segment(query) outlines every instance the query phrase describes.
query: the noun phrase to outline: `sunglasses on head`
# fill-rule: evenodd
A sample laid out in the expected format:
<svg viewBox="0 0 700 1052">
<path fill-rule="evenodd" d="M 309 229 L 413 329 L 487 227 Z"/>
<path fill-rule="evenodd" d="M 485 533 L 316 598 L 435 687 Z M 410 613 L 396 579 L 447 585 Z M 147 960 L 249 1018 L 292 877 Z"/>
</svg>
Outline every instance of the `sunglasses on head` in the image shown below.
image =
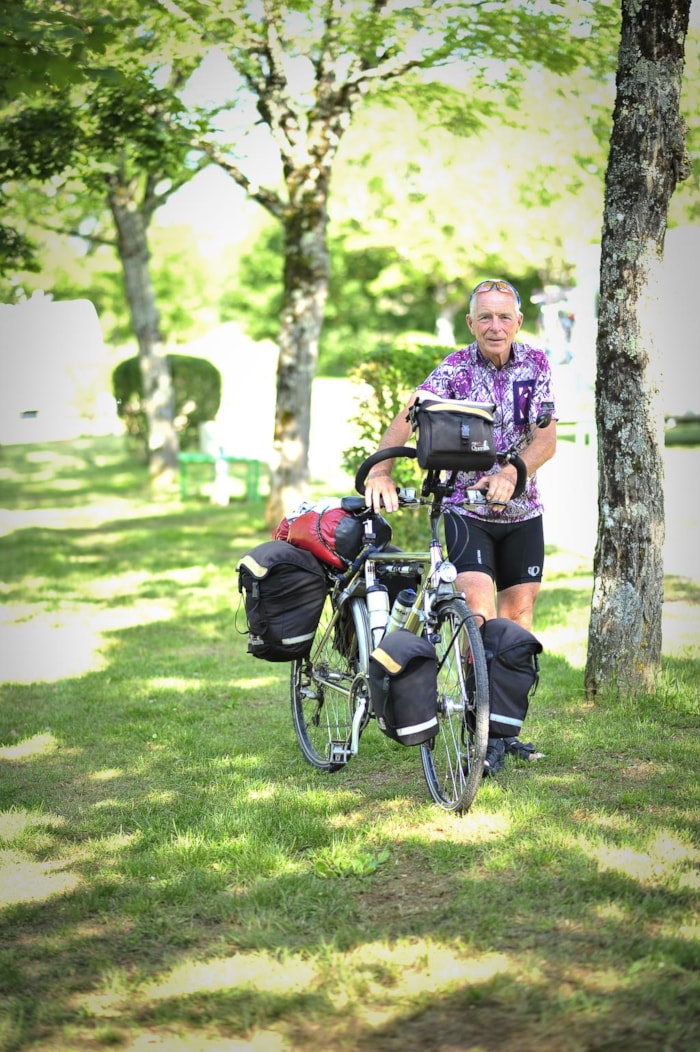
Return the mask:
<svg viewBox="0 0 700 1052">
<path fill-rule="evenodd" d="M 520 296 L 516 288 L 508 282 L 500 279 L 488 279 L 480 282 L 475 285 L 470 295 L 470 303 L 475 295 L 480 292 L 497 291 L 510 293 L 515 297 L 518 308 L 520 308 L 521 304 Z"/>
</svg>

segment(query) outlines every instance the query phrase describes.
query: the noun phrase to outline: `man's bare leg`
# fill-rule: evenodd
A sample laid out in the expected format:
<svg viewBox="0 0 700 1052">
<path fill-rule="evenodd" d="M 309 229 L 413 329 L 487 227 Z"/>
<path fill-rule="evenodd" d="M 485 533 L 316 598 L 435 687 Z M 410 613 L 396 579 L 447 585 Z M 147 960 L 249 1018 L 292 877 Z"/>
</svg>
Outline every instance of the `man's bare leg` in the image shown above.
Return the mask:
<svg viewBox="0 0 700 1052">
<path fill-rule="evenodd" d="M 498 616 L 504 617 L 516 622 L 529 631 L 532 629 L 534 606 L 540 590 L 539 582 L 515 585 L 498 593 L 497 604 Z"/>
</svg>

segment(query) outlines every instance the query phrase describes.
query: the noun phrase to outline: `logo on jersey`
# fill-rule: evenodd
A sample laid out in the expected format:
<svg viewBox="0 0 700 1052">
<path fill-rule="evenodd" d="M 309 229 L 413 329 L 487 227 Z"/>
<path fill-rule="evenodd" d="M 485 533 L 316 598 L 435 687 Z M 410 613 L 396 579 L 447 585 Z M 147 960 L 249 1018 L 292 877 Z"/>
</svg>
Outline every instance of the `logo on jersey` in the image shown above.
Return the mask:
<svg viewBox="0 0 700 1052">
<path fill-rule="evenodd" d="M 514 424 L 522 426 L 527 424 L 529 420 L 530 408 L 534 387 L 534 380 L 513 381 Z"/>
</svg>

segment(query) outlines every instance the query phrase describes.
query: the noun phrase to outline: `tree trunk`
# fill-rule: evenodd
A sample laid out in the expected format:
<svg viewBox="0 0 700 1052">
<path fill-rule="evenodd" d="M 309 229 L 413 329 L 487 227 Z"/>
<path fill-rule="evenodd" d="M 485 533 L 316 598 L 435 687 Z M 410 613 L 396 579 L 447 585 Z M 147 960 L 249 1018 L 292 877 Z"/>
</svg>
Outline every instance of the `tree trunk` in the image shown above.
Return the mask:
<svg viewBox="0 0 700 1052">
<path fill-rule="evenodd" d="M 130 312 L 133 330 L 137 338 L 144 394 L 144 409 L 147 421 L 149 474 L 152 484 L 157 487 L 169 485 L 175 477 L 178 469 L 179 442 L 174 423 L 174 398 L 172 378 L 160 329 L 160 321 L 149 270 L 150 255 L 147 236 L 148 218 L 133 200 L 127 187 L 112 186 L 108 193 L 110 207 L 118 234 L 118 248 L 123 270 L 126 296 Z"/>
<path fill-rule="evenodd" d="M 660 665 L 662 634 L 664 512 L 663 489 L 663 421 L 658 397 L 659 365 L 653 327 L 663 322 L 662 306 L 654 297 L 658 291 L 669 202 L 678 180 L 689 174 L 679 105 L 690 0 L 623 0 L 615 110 L 608 166 L 601 254 L 599 323 L 597 345 L 596 416 L 598 437 L 599 519 L 585 684 L 589 697 L 608 687 L 650 689 Z"/>
<path fill-rule="evenodd" d="M 297 193 L 290 195 L 291 203 L 284 217 L 284 298 L 280 324 L 274 445 L 275 461 L 271 467 L 271 488 L 266 514 L 267 524 L 274 525 L 308 496 L 309 477 L 308 460 L 309 450 L 312 384 L 317 366 L 319 341 L 322 328 L 329 283 L 329 257 L 327 243 L 327 215 L 328 177 L 319 166 L 305 171 Z M 343 414 L 343 406 L 338 406 L 338 413 Z"/>
</svg>

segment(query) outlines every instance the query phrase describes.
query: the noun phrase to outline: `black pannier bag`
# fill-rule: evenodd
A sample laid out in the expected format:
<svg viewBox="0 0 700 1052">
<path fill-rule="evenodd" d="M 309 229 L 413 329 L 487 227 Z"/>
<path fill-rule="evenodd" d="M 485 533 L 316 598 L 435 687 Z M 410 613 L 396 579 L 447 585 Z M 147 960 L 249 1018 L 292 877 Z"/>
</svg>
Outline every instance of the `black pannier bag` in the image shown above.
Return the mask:
<svg viewBox="0 0 700 1052">
<path fill-rule="evenodd" d="M 493 467 L 496 457 L 493 429 L 495 405 L 476 403 L 451 399 L 420 397 L 408 411 L 413 430 L 417 432 L 417 459 L 421 469 L 456 470 L 467 472 L 486 471 Z"/>
<path fill-rule="evenodd" d="M 239 593 L 243 593 L 248 632 L 248 654 L 272 662 L 290 661 L 308 656 L 330 586 L 325 571 L 317 559 L 309 552 L 282 541 L 273 540 L 259 545 L 243 557 L 237 567 Z"/>
<path fill-rule="evenodd" d="M 406 746 L 419 745 L 434 737 L 438 731 L 437 708 L 437 657 L 435 649 L 427 639 L 402 629 L 398 629 L 385 636 L 369 656 L 369 687 L 371 704 L 379 727 L 386 736 Z"/>
<path fill-rule="evenodd" d="M 484 622 L 481 629 L 488 669 L 490 710 L 489 737 L 517 737 L 520 733 L 529 708 L 529 702 L 537 687 L 539 680 L 539 655 L 543 649 L 542 644 L 531 632 L 509 619 L 499 617 Z"/>
</svg>

